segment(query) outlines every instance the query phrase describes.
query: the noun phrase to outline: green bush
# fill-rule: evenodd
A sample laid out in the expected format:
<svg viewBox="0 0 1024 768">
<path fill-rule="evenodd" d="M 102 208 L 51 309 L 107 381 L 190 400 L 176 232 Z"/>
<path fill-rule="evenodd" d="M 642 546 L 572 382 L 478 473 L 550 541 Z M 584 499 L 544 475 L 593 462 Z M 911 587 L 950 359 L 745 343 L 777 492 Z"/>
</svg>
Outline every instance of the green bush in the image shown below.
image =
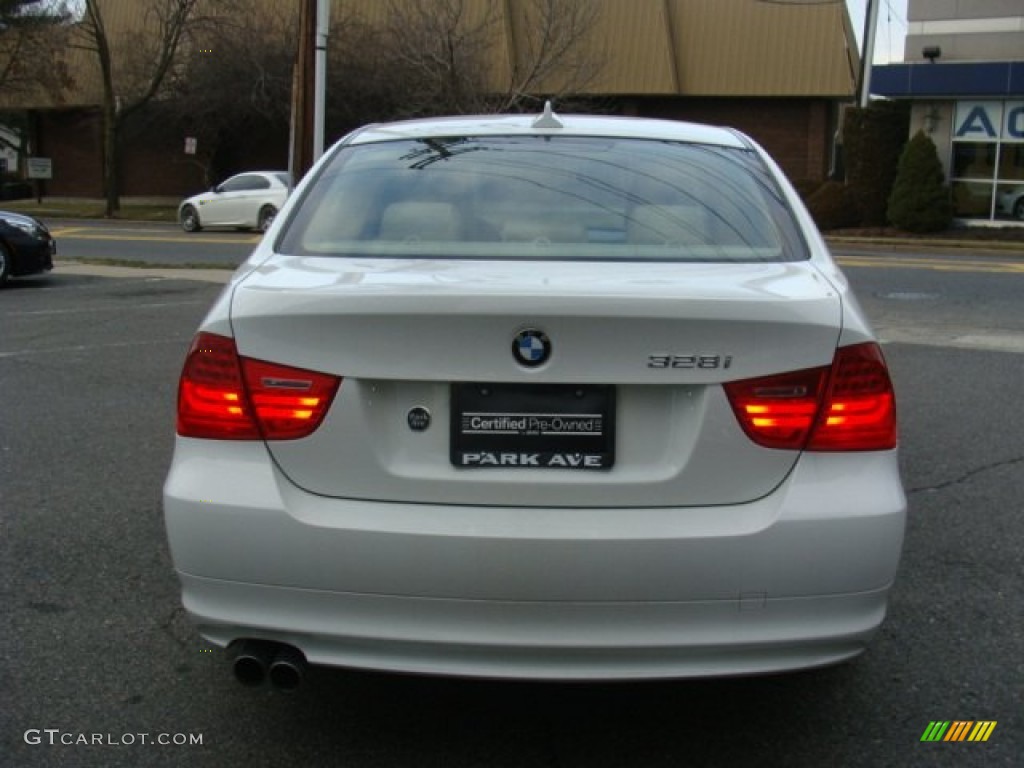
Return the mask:
<svg viewBox="0 0 1024 768">
<path fill-rule="evenodd" d="M 860 218 L 859 224 L 869 227 L 887 225 L 887 202 L 895 179 L 898 161 L 907 139 L 909 128 L 909 105 L 905 102 L 879 101 L 866 108 L 850 107 L 845 112 L 843 126 L 843 140 L 846 177 L 852 199 Z"/>
<path fill-rule="evenodd" d="M 807 207 L 819 229 L 824 231 L 829 230 L 856 227 L 860 222 L 860 214 L 849 187 L 839 181 L 827 181 L 806 199 Z"/>
<path fill-rule="evenodd" d="M 935 232 L 947 229 L 951 225 L 952 211 L 948 188 L 944 185 L 944 174 L 935 145 L 925 133 L 919 131 L 907 144 L 900 158 L 896 179 L 891 194 L 888 199 L 888 216 L 891 223 L 898 228 L 913 233 Z"/>
</svg>

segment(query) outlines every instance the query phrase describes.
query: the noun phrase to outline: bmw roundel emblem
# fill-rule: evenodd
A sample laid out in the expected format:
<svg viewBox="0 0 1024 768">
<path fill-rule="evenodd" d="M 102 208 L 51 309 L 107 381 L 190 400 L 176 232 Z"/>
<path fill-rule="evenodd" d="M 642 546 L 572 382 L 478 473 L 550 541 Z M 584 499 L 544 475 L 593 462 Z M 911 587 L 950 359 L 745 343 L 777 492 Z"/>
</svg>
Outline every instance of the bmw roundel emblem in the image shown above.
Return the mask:
<svg viewBox="0 0 1024 768">
<path fill-rule="evenodd" d="M 527 367 L 536 367 L 545 363 L 550 358 L 552 346 L 547 334 L 535 329 L 525 329 L 516 334 L 512 343 L 513 354 L 518 362 Z"/>
</svg>

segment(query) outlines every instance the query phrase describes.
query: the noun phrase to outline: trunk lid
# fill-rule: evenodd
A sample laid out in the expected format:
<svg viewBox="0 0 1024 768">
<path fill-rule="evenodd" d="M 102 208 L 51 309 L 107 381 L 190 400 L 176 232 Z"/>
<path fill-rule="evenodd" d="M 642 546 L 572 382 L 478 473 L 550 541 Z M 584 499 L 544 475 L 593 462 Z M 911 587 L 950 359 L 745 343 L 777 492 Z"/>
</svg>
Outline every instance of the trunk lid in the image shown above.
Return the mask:
<svg viewBox="0 0 1024 768">
<path fill-rule="evenodd" d="M 760 263 L 624 263 L 306 258 L 275 256 L 236 286 L 230 320 L 240 355 L 344 376 L 338 395 L 320 429 L 305 440 L 268 442 L 272 457 L 292 482 L 313 493 L 336 497 L 424 503 L 578 507 L 657 507 L 743 503 L 767 494 L 787 476 L 799 452 L 758 448 L 743 434 L 721 387 L 723 382 L 830 364 L 840 332 L 841 296 L 810 262 Z M 613 466 L 601 469 L 562 468 L 595 444 L 586 437 L 507 437 L 494 413 L 542 414 L 581 419 L 606 406 L 598 428 L 611 447 Z M 528 368 L 513 353 L 517 333 L 538 330 L 551 346 L 549 360 Z M 454 465 L 453 440 L 469 454 L 480 457 L 468 467 Z M 472 414 L 483 415 L 485 429 L 468 437 L 460 432 Z M 534 454 L 556 453 L 556 468 L 538 468 Z M 502 407 L 485 408 L 495 391 Z M 460 410 L 453 425 L 453 399 Z"/>
</svg>

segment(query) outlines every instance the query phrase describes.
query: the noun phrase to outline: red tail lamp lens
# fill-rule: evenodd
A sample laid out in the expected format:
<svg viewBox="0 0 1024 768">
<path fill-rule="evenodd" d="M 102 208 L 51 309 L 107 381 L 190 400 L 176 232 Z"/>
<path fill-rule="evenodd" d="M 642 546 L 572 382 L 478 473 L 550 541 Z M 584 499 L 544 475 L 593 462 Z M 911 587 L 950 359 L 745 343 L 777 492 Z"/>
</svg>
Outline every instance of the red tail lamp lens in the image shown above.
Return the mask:
<svg viewBox="0 0 1024 768">
<path fill-rule="evenodd" d="M 850 451 L 883 450 L 895 448 L 898 438 L 894 391 L 884 358 L 877 344 L 864 344 L 838 349 L 832 368 L 832 377 L 826 401 L 807 450 L 822 451 Z"/>
<path fill-rule="evenodd" d="M 757 444 L 770 448 L 798 450 L 804 447 L 818 413 L 820 400 L 829 369 L 825 367 L 729 383 L 725 385 L 726 393 L 744 431 Z"/>
<path fill-rule="evenodd" d="M 234 339 L 204 332 L 197 335 L 188 353 L 179 385 L 177 430 L 181 436 L 214 439 L 253 440 L 261 439 L 278 440 L 298 439 L 313 433 L 323 420 L 341 381 L 340 377 L 247 358 L 239 357 Z"/>
<path fill-rule="evenodd" d="M 892 449 L 898 443 L 893 389 L 886 365 L 877 344 L 869 343 L 839 348 L 831 366 L 727 383 L 724 388 L 741 427 L 754 442 L 765 447 L 780 449 L 826 451 L 859 451 Z"/>
<path fill-rule="evenodd" d="M 242 358 L 242 368 L 251 403 L 262 432 L 266 439 L 288 440 L 306 437 L 317 429 L 333 399 L 341 379 L 335 376 L 254 360 Z"/>
</svg>

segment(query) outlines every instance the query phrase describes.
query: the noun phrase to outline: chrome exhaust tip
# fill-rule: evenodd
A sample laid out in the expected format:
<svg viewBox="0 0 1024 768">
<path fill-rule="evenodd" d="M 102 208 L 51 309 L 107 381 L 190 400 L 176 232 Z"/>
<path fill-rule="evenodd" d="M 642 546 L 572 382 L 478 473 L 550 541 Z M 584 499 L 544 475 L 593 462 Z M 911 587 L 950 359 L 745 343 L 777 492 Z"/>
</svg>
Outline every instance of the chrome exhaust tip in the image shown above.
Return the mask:
<svg viewBox="0 0 1024 768">
<path fill-rule="evenodd" d="M 265 679 L 276 649 L 275 644 L 260 640 L 241 640 L 230 644 L 235 653 L 232 662 L 232 669 L 236 679 L 242 684 L 249 687 L 255 687 L 261 685 Z"/>
<path fill-rule="evenodd" d="M 283 691 L 293 691 L 299 688 L 305 674 L 307 663 L 305 657 L 301 651 L 291 646 L 281 645 L 269 667 L 269 676 L 271 684 L 276 688 Z"/>
</svg>

